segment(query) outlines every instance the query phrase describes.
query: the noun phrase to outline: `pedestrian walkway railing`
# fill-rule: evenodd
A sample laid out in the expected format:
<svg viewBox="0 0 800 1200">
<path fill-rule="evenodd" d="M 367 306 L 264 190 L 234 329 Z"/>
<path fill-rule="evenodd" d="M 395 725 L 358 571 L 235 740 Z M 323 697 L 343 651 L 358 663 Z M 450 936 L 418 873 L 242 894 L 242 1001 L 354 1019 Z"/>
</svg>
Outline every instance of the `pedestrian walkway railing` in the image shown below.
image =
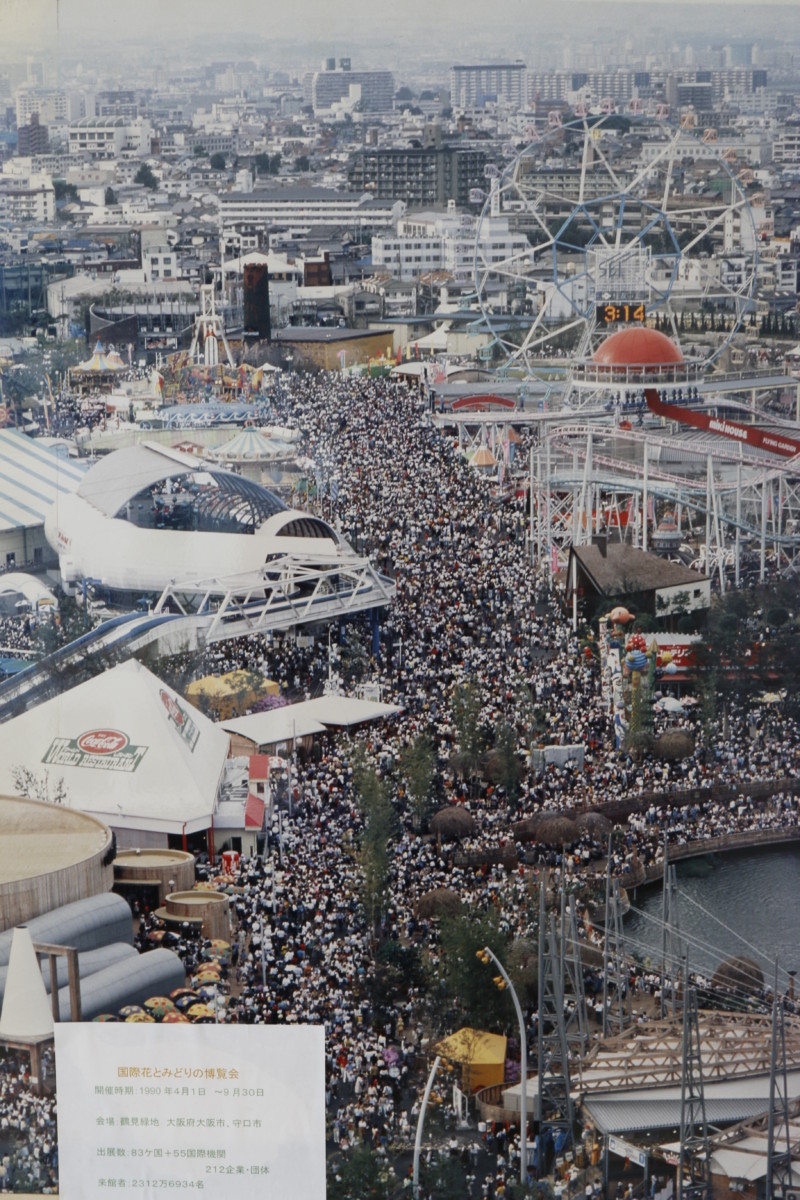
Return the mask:
<svg viewBox="0 0 800 1200">
<path fill-rule="evenodd" d="M 683 806 L 710 801 L 718 803 L 729 802 L 745 795 L 756 801 L 769 799 L 776 795 L 800 793 L 800 778 L 793 776 L 782 776 L 767 780 L 734 780 L 728 784 L 713 783 L 709 785 L 661 791 L 642 791 L 629 796 L 622 800 L 611 801 L 593 806 L 599 811 L 615 820 L 650 807 Z"/>
<path fill-rule="evenodd" d="M 668 848 L 668 857 L 670 862 L 716 853 L 800 840 L 800 825 L 791 827 L 759 829 L 729 833 L 715 838 L 704 838 L 677 845 L 671 844 Z M 663 860 L 633 871 L 627 871 L 620 876 L 620 885 L 629 889 L 660 879 L 663 875 Z"/>
</svg>

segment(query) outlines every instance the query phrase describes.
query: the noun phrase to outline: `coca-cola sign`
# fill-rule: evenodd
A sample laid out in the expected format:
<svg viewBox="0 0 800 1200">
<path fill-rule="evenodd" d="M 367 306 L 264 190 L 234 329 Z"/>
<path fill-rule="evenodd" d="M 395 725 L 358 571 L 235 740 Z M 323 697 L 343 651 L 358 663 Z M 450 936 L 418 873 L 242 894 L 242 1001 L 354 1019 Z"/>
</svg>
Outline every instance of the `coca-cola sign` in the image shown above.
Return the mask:
<svg viewBox="0 0 800 1200">
<path fill-rule="evenodd" d="M 54 739 L 42 758 L 43 763 L 65 767 L 77 767 L 96 770 L 132 773 L 137 769 L 148 748 L 147 746 L 132 744 L 128 736 L 121 731 L 107 728 L 95 728 L 72 738 L 59 737 Z"/>
<path fill-rule="evenodd" d="M 199 729 L 185 708 L 181 705 L 177 699 L 162 688 L 160 692 L 160 697 L 169 718 L 184 741 L 188 746 L 189 750 L 193 753 L 199 737 Z"/>
<path fill-rule="evenodd" d="M 161 700 L 171 719 L 176 725 L 181 726 L 184 721 L 184 715 L 177 702 L 174 697 L 170 696 L 163 688 L 160 692 Z"/>
<path fill-rule="evenodd" d="M 126 734 L 119 731 L 107 729 L 97 729 L 82 734 L 77 740 L 78 748 L 85 753 L 104 755 L 116 753 L 122 750 L 129 745 L 129 739 Z"/>
</svg>

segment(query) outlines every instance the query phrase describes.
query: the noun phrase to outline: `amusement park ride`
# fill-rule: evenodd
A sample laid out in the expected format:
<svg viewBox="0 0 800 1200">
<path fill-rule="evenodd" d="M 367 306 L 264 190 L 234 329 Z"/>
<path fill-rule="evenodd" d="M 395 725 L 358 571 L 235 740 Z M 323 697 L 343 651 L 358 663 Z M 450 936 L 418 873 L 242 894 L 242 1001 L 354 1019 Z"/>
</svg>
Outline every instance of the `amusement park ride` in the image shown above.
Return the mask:
<svg viewBox="0 0 800 1200">
<path fill-rule="evenodd" d="M 753 176 L 718 151 L 712 130 L 698 138 L 686 119 L 677 130 L 666 123 L 664 110 L 653 121 L 610 127 L 607 113 L 562 124 L 560 114 L 549 114 L 548 127 L 504 166 L 487 168 L 490 190 L 470 197 L 483 205 L 475 235 L 474 282 L 481 317 L 475 326 L 491 336 L 481 353 L 507 382 L 518 379 L 520 404 L 515 413 L 487 411 L 437 414 L 437 421 L 457 424 L 460 444 L 503 440 L 509 423 L 539 428 L 528 466 L 531 496 L 530 554 L 558 570 L 567 550 L 609 527 L 641 549 L 652 548 L 659 521 L 669 520 L 701 569 L 716 575 L 721 589 L 753 573 L 800 573 L 800 378 L 773 368 L 751 368 L 745 365 L 746 331 L 755 318 L 760 228 L 745 191 Z M 528 236 L 530 247 L 499 262 L 488 257 L 481 226 L 492 217 L 503 216 Z M 795 419 L 769 411 L 787 398 Z M 691 167 L 707 186 L 686 185 Z M 697 314 L 715 331 L 700 335 Z"/>
</svg>

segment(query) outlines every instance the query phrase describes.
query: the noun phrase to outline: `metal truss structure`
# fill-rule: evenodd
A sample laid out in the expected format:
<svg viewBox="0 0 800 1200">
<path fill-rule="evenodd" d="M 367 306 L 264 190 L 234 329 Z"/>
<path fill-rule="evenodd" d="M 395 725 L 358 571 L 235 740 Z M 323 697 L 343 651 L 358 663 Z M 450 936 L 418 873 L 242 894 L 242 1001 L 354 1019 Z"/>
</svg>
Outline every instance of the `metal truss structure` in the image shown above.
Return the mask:
<svg viewBox="0 0 800 1200">
<path fill-rule="evenodd" d="M 589 1032 L 576 907 L 574 894 L 570 894 L 567 904 L 562 889 L 560 923 L 561 937 L 562 989 L 565 1007 L 565 1034 L 571 1053 L 582 1056 L 587 1052 L 589 1044 Z"/>
<path fill-rule="evenodd" d="M 379 573 L 367 558 L 343 554 L 340 561 L 332 562 L 329 557 L 316 563 L 309 554 L 301 559 L 289 554 L 272 560 L 259 571 L 242 575 L 170 583 L 164 590 L 153 610 L 155 614 L 170 611 L 200 620 L 206 643 L 245 635 L 292 628 L 300 625 L 330 620 L 391 603 L 396 591 L 394 583 Z"/>
<path fill-rule="evenodd" d="M 651 548 L 660 510 L 674 514 L 680 532 L 701 544 L 700 567 L 718 578 L 721 591 L 741 580 L 743 562 L 749 557 L 762 583 L 769 572 L 785 576 L 800 575 L 800 457 L 780 458 L 711 436 L 695 435 L 680 441 L 661 428 L 624 429 L 568 420 L 550 428 L 531 457 L 531 548 L 534 559 L 551 563 L 555 570 L 554 548 L 562 566 L 569 546 L 589 543 L 600 529 L 612 529 L 625 541 L 646 551 Z"/>
<path fill-rule="evenodd" d="M 603 1005 L 602 1032 L 605 1038 L 611 1029 L 620 1033 L 631 1023 L 631 1006 L 627 959 L 625 952 L 622 924 L 622 911 L 620 885 L 617 877 L 613 881 L 613 888 L 609 889 L 610 860 L 607 868 L 604 942 Z"/>
<path fill-rule="evenodd" d="M 208 366 L 217 366 L 220 362 L 220 344 L 224 350 L 225 362 L 229 367 L 234 367 L 234 362 L 228 342 L 223 318 L 216 310 L 215 294 L 213 285 L 202 285 L 200 289 L 201 311 L 195 319 L 192 339 L 189 354 L 189 358 L 191 362 Z"/>
<path fill-rule="evenodd" d="M 626 1032 L 595 1043 L 582 1063 L 581 1090 L 593 1092 L 678 1085 L 682 1078 L 682 1019 L 645 1022 Z M 759 1014 L 729 1014 L 716 1011 L 700 1011 L 697 1018 L 703 1076 L 706 1083 L 757 1075 L 769 1075 L 772 1061 L 772 1022 L 770 1017 Z M 800 1069 L 800 1019 L 786 1016 L 786 1062 L 789 1069 Z"/>
<path fill-rule="evenodd" d="M 553 914 L 547 919 L 544 882 L 540 890 L 539 929 L 539 965 L 538 1060 L 538 1095 L 541 1145 L 546 1131 L 571 1137 L 573 1129 L 574 1115 L 570 1081 L 569 1049 L 565 1024 L 561 945 Z"/>
<path fill-rule="evenodd" d="M 679 1200 L 711 1200 L 711 1174 L 707 1118 L 704 1091 L 703 1071 L 696 988 L 689 987 L 685 996 L 683 1018 L 681 1098 L 680 1139 L 680 1155 L 677 1173 L 677 1192 Z"/>
<path fill-rule="evenodd" d="M 717 1150 L 731 1150 L 744 1155 L 756 1169 L 764 1159 L 769 1160 L 769 1113 L 759 1117 L 742 1121 L 715 1134 L 710 1141 L 712 1157 Z M 800 1155 L 800 1101 L 795 1099 L 788 1106 L 788 1122 L 785 1133 L 781 1130 L 781 1138 L 787 1137 L 792 1161 L 796 1163 Z M 773 1178 L 771 1195 L 767 1181 L 771 1178 L 768 1165 L 764 1180 L 764 1200 L 790 1200 L 791 1195 L 797 1195 L 797 1185 L 785 1185 Z"/>
<path fill-rule="evenodd" d="M 783 1000 L 776 995 L 773 1002 L 772 1021 L 772 1051 L 770 1069 L 770 1083 L 767 1142 L 766 1200 L 773 1200 L 777 1197 L 786 1197 L 793 1184 L 792 1173 L 792 1128 L 787 1067 L 785 1015 Z"/>
<path fill-rule="evenodd" d="M 684 310 L 724 313 L 725 327 L 707 361 L 716 359 L 752 308 L 757 266 L 757 228 L 745 191 L 749 176 L 736 175 L 708 137 L 697 138 L 690 128 L 670 126 L 664 116 L 648 126 L 646 139 L 636 121 L 627 134 L 605 129 L 610 113 L 597 121 L 585 115 L 563 125 L 560 119 L 542 133 L 532 126 L 532 142 L 520 154 L 510 145 L 507 165 L 487 165 L 488 194 L 475 190 L 474 201 L 485 200 L 475 236 L 473 279 L 485 328 L 493 335 L 490 351 L 506 368 L 542 377 L 565 363 L 554 356 L 559 339 L 570 338 L 577 361 L 589 359 L 598 335 L 607 333 L 607 325 L 623 320 L 643 321 L 659 314 L 679 345 Z M 687 156 L 724 181 L 724 187 L 703 197 L 683 191 L 683 158 Z M 503 259 L 497 259 L 488 233 L 499 219 L 526 238 Z"/>
<path fill-rule="evenodd" d="M 100 661 L 107 667 L 127 660 L 149 644 L 186 648 L 259 633 L 289 630 L 299 626 L 347 618 L 366 610 L 376 610 L 391 603 L 397 591 L 393 581 L 379 573 L 366 557 L 343 553 L 340 561 L 333 563 L 328 558 L 315 564 L 309 554 L 300 560 L 288 554 L 249 574 L 172 583 L 165 589 L 151 613 L 133 613 L 112 619 L 42 659 L 0 686 L 0 722 L 10 719 L 61 690 L 60 682 L 69 672 L 75 683 L 91 674 L 92 663 Z"/>
<path fill-rule="evenodd" d="M 661 1017 L 666 1017 L 668 1006 L 673 1019 L 677 1012 L 684 952 L 680 937 L 679 910 L 677 900 L 677 885 L 676 868 L 667 861 L 667 842 L 666 837 L 664 843 L 665 857 L 663 883 L 662 930 L 661 999 L 660 1003 Z"/>
</svg>

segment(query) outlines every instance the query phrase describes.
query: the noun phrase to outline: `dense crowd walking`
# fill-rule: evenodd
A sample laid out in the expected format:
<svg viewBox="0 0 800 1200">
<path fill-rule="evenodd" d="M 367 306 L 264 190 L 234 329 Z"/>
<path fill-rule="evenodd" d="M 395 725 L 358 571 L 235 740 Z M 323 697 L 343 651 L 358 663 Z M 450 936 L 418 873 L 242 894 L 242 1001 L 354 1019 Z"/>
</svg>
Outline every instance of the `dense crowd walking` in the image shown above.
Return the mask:
<svg viewBox="0 0 800 1200">
<path fill-rule="evenodd" d="M 318 511 L 395 581 L 398 599 L 382 616 L 377 654 L 367 622 L 355 621 L 344 630 L 340 658 L 357 649 L 362 674 L 380 686 L 382 697 L 402 705 L 401 715 L 355 734 L 325 735 L 296 764 L 292 809 L 271 832 L 265 855 L 242 860 L 234 903 L 234 944 L 226 1020 L 251 1024 L 323 1023 L 326 1029 L 328 1138 L 331 1155 L 367 1145 L 395 1171 L 411 1147 L 427 1060 L 436 1038 L 446 1033 L 428 988 L 412 978 L 376 995 L 374 975 L 377 946 L 416 947 L 435 975 L 442 951 L 437 920 L 419 915 L 420 900 L 437 888 L 454 892 L 470 914 L 495 914 L 502 932 L 517 939 L 531 935 L 531 893 L 543 881 L 553 891 L 564 880 L 585 905 L 608 856 L 608 838 L 585 831 L 569 847 L 516 840 L 514 824 L 544 813 L 580 812 L 656 792 L 667 795 L 664 803 L 644 803 L 618 831 L 610 849 L 614 874 L 659 861 L 664 845 L 754 828 L 797 827 L 799 802 L 790 792 L 765 806 L 747 790 L 758 781 L 799 777 L 800 741 L 795 722 L 776 711 L 729 696 L 725 724 L 706 741 L 699 717 L 655 715 L 656 727 L 668 720 L 692 735 L 697 749 L 682 761 L 635 760 L 617 747 L 595 664 L 586 657 L 549 588 L 548 568 L 530 564 L 523 498 L 498 499 L 492 482 L 468 466 L 454 440 L 439 434 L 417 393 L 393 382 L 327 375 L 292 375 L 273 383 L 270 420 L 302 431 L 304 452 L 316 465 Z M 301 646 L 294 639 L 263 635 L 207 647 L 200 673 L 256 668 L 275 680 L 291 699 L 317 694 L 329 669 L 327 640 Z M 389 878 L 377 925 L 367 919 L 359 847 L 365 824 L 357 787 L 357 765 L 367 760 L 387 790 L 398 825 L 390 845 Z M 455 855 L 422 832 L 409 800 L 403 753 L 422 734 L 432 747 L 431 807 L 456 804 L 470 812 L 474 827 Z M 490 1133 L 464 1150 L 470 1197 L 500 1197 L 519 1171 L 519 1145 L 513 1133 Z M 491 750 L 501 729 L 510 731 L 515 769 L 505 782 L 484 778 L 477 763 L 469 764 L 454 702 L 466 687 L 476 696 L 478 741 Z M 530 752 L 533 741 L 583 748 L 584 760 L 536 770 Z M 487 850 L 514 849 L 517 866 L 490 861 Z M 736 790 L 736 800 L 718 800 L 711 788 L 725 783 Z M 454 1116 L 442 1096 L 443 1146 Z M 470 851 L 487 858 L 479 870 L 463 862 Z M 139 928 L 145 948 L 150 917 Z"/>
</svg>

